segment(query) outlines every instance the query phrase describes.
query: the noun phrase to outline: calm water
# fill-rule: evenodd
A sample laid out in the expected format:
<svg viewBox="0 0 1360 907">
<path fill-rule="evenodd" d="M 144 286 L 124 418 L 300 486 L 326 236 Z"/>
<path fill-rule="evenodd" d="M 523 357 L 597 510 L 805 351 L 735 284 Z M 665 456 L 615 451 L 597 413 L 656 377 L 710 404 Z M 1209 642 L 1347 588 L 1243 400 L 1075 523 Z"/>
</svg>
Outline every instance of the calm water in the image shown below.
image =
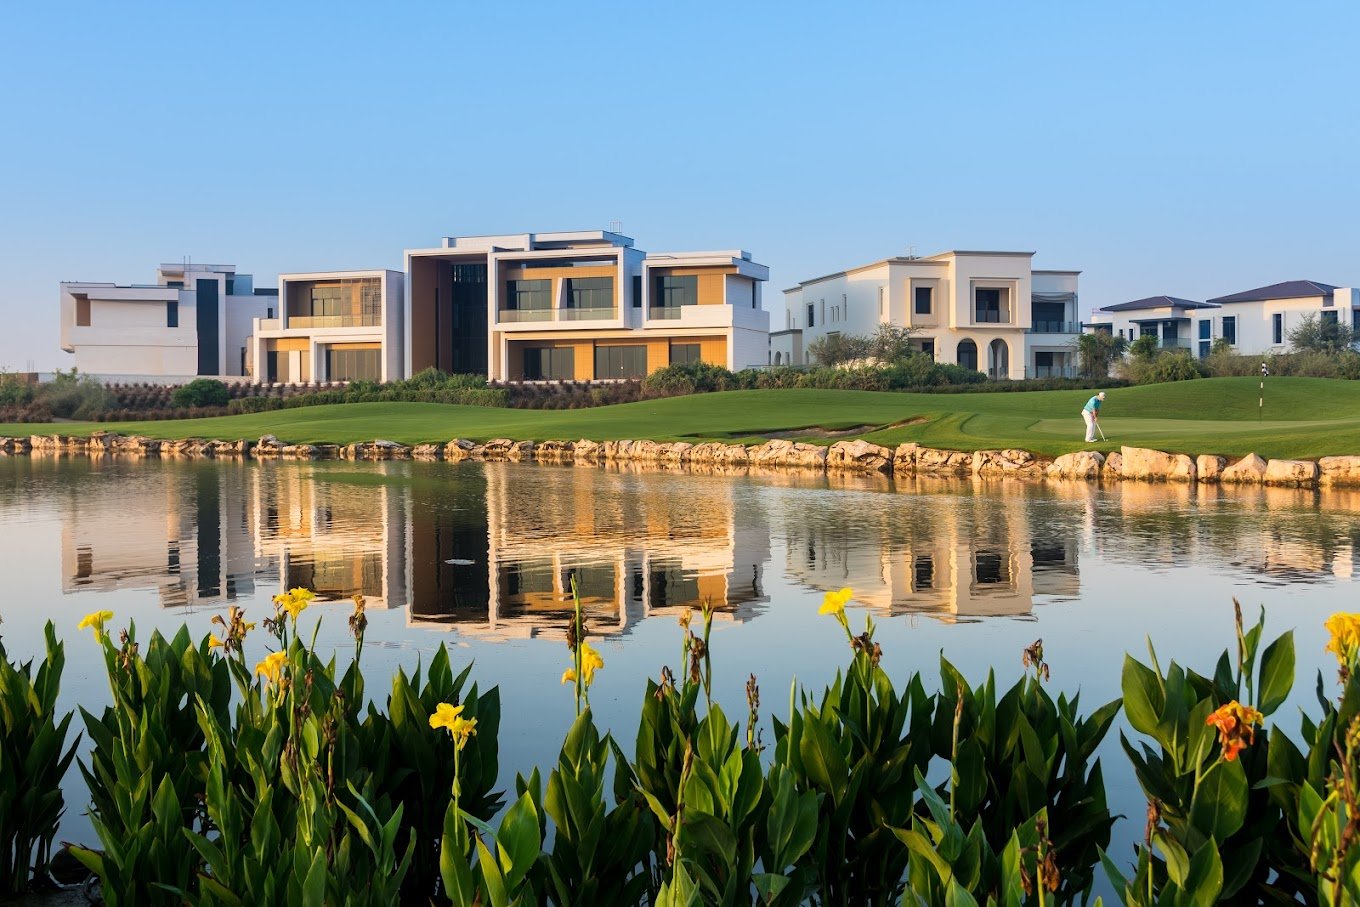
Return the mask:
<svg viewBox="0 0 1360 907">
<path fill-rule="evenodd" d="M 1089 707 L 1116 697 L 1123 652 L 1145 653 L 1145 635 L 1155 640 L 1164 665 L 1172 657 L 1207 670 L 1232 637 L 1231 597 L 1268 609 L 1268 633 L 1295 628 L 1303 687 L 1325 663 L 1322 621 L 1336 609 L 1356 610 L 1360 493 L 1122 485 L 1110 488 L 923 479 L 895 486 L 885 480 L 778 474 L 735 478 L 610 469 L 506 464 L 116 462 L 0 457 L 0 549 L 7 589 L 0 603 L 1 632 L 12 657 L 39 653 L 42 622 L 51 619 L 67 642 L 66 703 L 100 706 L 108 697 L 96 646 L 74 626 L 87 611 L 112 609 L 118 626 L 135 619 L 143 639 L 152 626 L 208 633 L 210 616 L 238 603 L 251 619 L 267 615 L 272 594 L 299 584 L 337 602 L 306 613 L 321 618 L 320 646 L 352 652 L 345 621 L 354 591 L 367 596 L 371 623 L 365 657 L 372 692 L 385 686 L 376 679 L 448 643 L 482 683 L 503 687 L 502 779 L 553 760 L 572 715 L 571 692 L 557 682 L 568 660 L 563 633 L 570 611 L 565 577 L 575 570 L 605 666 L 591 696 L 597 712 L 630 746 L 645 678 L 678 658 L 677 615 L 705 600 L 715 601 L 715 683 L 730 712 L 743 713 L 745 677 L 757 674 L 766 706 L 785 714 L 791 680 L 820 687 L 849 656 L 838 628 L 816 612 L 825 591 L 850 585 L 857 593 L 852 622 L 872 614 L 893 676 L 920 669 L 933 689 L 941 649 L 976 682 L 991 668 L 1006 685 L 1020 675 L 1020 649 L 1042 635 L 1057 689 L 1080 690 Z M 1104 749 L 1114 811 L 1140 818 L 1144 807 L 1113 736 Z M 71 772 L 64 838 L 91 841 L 78 774 Z M 1118 828 L 1114 851 L 1122 856 L 1142 825 L 1141 818 Z"/>
</svg>

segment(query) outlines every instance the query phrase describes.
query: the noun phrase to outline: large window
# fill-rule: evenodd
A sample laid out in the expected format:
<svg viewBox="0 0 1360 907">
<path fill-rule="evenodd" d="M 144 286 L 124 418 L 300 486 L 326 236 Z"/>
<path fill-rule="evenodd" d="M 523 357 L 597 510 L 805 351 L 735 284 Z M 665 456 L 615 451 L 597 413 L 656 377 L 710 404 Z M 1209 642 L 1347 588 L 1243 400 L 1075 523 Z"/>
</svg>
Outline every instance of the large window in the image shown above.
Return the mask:
<svg viewBox="0 0 1360 907">
<path fill-rule="evenodd" d="M 1274 313 L 1272 316 L 1272 322 L 1273 344 L 1279 344 L 1283 343 L 1283 313 Z"/>
<path fill-rule="evenodd" d="M 998 323 L 1002 322 L 1001 301 L 1001 290 L 997 288 L 976 288 L 975 293 L 975 323 Z"/>
<path fill-rule="evenodd" d="M 698 276 L 654 275 L 653 279 L 649 318 L 680 319 L 682 307 L 698 305 Z"/>
<path fill-rule="evenodd" d="M 916 287 L 914 290 L 914 314 L 919 315 L 931 315 L 933 307 L 933 287 Z"/>
<path fill-rule="evenodd" d="M 1222 320 L 1222 337 L 1228 344 L 1236 346 L 1237 341 L 1236 322 L 1237 316 L 1225 316 Z"/>
<path fill-rule="evenodd" d="M 381 381 L 381 352 L 378 348 L 366 349 L 342 349 L 326 348 L 326 370 L 327 380 L 336 381 L 353 381 L 358 380 Z"/>
<path fill-rule="evenodd" d="M 1211 321 L 1207 319 L 1203 319 L 1198 322 L 1199 338 L 1201 340 L 1211 340 Z"/>
<path fill-rule="evenodd" d="M 814 318 L 815 309 L 814 304 L 807 304 L 807 327 L 811 328 L 815 326 L 815 316 Z"/>
<path fill-rule="evenodd" d="M 531 280 L 507 280 L 507 308 L 512 310 L 527 311 L 546 311 L 552 309 L 551 288 L 553 282 L 549 279 L 535 279 Z"/>
<path fill-rule="evenodd" d="M 179 306 L 178 301 L 171 300 L 166 302 L 166 326 L 169 328 L 177 328 L 179 325 Z"/>
<path fill-rule="evenodd" d="M 619 345 L 615 346 L 596 346 L 595 351 L 595 379 L 620 379 L 645 377 L 647 373 L 647 347 L 643 345 Z"/>
<path fill-rule="evenodd" d="M 681 343 L 671 342 L 670 347 L 670 364 L 692 364 L 701 362 L 701 345 L 697 343 Z"/>
<path fill-rule="evenodd" d="M 956 357 L 958 365 L 969 370 L 977 371 L 978 353 L 976 343 L 970 339 L 965 339 L 958 344 Z"/>
<path fill-rule="evenodd" d="M 570 347 L 555 348 L 549 347 L 530 347 L 523 350 L 524 360 L 523 377 L 527 380 L 573 380 L 575 376 L 574 365 L 574 349 Z"/>
<path fill-rule="evenodd" d="M 609 309 L 614 308 L 613 277 L 594 277 L 592 278 L 568 278 L 566 304 L 569 309 L 588 309 L 592 310 Z"/>
</svg>

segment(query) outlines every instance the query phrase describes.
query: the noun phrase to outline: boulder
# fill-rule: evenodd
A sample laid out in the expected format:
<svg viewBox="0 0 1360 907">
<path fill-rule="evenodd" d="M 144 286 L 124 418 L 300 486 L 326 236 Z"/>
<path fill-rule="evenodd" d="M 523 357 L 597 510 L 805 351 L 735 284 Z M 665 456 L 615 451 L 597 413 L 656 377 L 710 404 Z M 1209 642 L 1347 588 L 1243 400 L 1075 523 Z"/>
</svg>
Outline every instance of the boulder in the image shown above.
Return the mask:
<svg viewBox="0 0 1360 907">
<path fill-rule="evenodd" d="M 573 444 L 574 459 L 578 462 L 590 463 L 597 462 L 602 456 L 602 445 L 597 442 L 586 439 L 580 439 Z"/>
<path fill-rule="evenodd" d="M 471 452 L 476 445 L 472 441 L 465 439 L 453 439 L 444 446 L 444 455 L 446 460 L 451 461 L 461 461 L 469 458 Z"/>
<path fill-rule="evenodd" d="M 534 446 L 533 442 L 525 440 L 513 442 L 506 452 L 507 459 L 518 462 L 533 460 Z"/>
<path fill-rule="evenodd" d="M 277 457 L 281 456 L 285 446 L 277 437 L 271 434 L 263 436 L 259 439 L 251 450 L 251 454 L 256 457 Z"/>
<path fill-rule="evenodd" d="M 507 438 L 497 438 L 486 442 L 481 448 L 481 456 L 488 460 L 508 460 L 511 450 L 517 442 Z"/>
<path fill-rule="evenodd" d="M 1095 480 L 1099 478 L 1106 459 L 1100 452 L 1083 450 L 1059 456 L 1045 468 L 1044 475 L 1049 478 L 1060 479 Z"/>
<path fill-rule="evenodd" d="M 1320 483 L 1327 486 L 1360 486 L 1360 456 L 1331 456 L 1321 458 L 1318 462 Z"/>
<path fill-rule="evenodd" d="M 915 472 L 917 456 L 919 445 L 915 442 L 906 442 L 901 444 L 894 450 L 892 468 L 893 473 L 897 475 L 910 475 Z"/>
<path fill-rule="evenodd" d="M 920 446 L 916 452 L 915 467 L 917 474 L 942 474 L 965 475 L 971 473 L 973 458 L 971 453 L 949 450 L 939 450 Z"/>
<path fill-rule="evenodd" d="M 1264 484 L 1297 487 L 1309 487 L 1317 484 L 1319 473 L 1318 464 L 1312 461 L 1281 459 L 1271 459 L 1267 465 L 1263 479 Z"/>
<path fill-rule="evenodd" d="M 795 442 L 784 439 L 774 439 L 748 449 L 751 464 L 764 467 L 790 467 L 824 469 L 827 461 L 827 448 L 817 445 Z"/>
<path fill-rule="evenodd" d="M 284 458 L 292 460 L 310 460 L 319 459 L 319 452 L 316 446 L 308 444 L 299 444 L 297 445 L 290 445 L 283 448 L 282 455 Z"/>
<path fill-rule="evenodd" d="M 830 470 L 845 470 L 880 473 L 890 471 L 893 467 L 893 450 L 858 439 L 851 441 L 839 441 L 832 444 L 826 454 L 826 467 Z"/>
<path fill-rule="evenodd" d="M 1121 478 L 1152 481 L 1196 481 L 1196 465 L 1193 459 L 1183 454 L 1172 454 L 1155 450 L 1123 446 L 1121 450 L 1122 463 Z"/>
<path fill-rule="evenodd" d="M 411 448 L 411 454 L 412 458 L 425 461 L 435 461 L 444 459 L 444 446 L 432 443 L 417 444 Z"/>
<path fill-rule="evenodd" d="M 1227 458 L 1213 455 L 1201 455 L 1196 458 L 1196 468 L 1199 482 L 1218 482 L 1227 463 Z"/>
<path fill-rule="evenodd" d="M 534 449 L 534 455 L 537 460 L 547 462 L 564 462 L 575 458 L 574 444 L 570 441 L 549 439 L 538 443 Z"/>
<path fill-rule="evenodd" d="M 1018 449 L 976 451 L 973 456 L 972 471 L 975 476 L 985 477 L 994 476 L 1034 476 L 1041 475 L 1046 464 L 1029 451 Z"/>
<path fill-rule="evenodd" d="M 111 453 L 123 436 L 110 432 L 96 431 L 90 435 L 86 441 L 85 449 L 88 454 L 93 456 Z"/>
<path fill-rule="evenodd" d="M 1264 479 L 1267 464 L 1265 460 L 1255 454 L 1251 453 L 1235 463 L 1224 468 L 1219 476 L 1219 481 L 1223 483 L 1260 484 Z"/>
<path fill-rule="evenodd" d="M 695 445 L 689 442 L 673 442 L 663 446 L 661 461 L 671 465 L 681 465 L 689 462 L 692 449 Z"/>
</svg>

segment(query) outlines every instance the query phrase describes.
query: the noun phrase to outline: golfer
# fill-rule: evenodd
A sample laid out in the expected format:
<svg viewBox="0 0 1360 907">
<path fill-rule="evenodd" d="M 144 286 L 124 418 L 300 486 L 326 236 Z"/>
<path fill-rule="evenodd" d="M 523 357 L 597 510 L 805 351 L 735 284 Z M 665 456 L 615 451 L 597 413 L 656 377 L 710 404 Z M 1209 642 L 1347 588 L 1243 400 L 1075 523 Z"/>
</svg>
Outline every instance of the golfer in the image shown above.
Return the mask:
<svg viewBox="0 0 1360 907">
<path fill-rule="evenodd" d="M 1105 394 L 1102 390 L 1088 400 L 1082 410 L 1082 415 L 1086 425 L 1085 440 L 1088 444 L 1096 441 L 1096 432 L 1100 408 L 1105 398 Z"/>
</svg>

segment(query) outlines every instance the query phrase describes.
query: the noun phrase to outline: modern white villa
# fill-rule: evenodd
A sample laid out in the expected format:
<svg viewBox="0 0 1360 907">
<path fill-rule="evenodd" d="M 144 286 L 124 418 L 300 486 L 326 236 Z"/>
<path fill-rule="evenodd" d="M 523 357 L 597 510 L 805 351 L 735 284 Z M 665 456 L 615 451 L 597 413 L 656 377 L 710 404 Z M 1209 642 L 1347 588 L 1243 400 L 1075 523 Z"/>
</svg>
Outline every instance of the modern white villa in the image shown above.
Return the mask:
<svg viewBox="0 0 1360 907">
<path fill-rule="evenodd" d="M 391 381 L 408 376 L 405 368 L 404 274 L 390 269 L 283 274 L 279 276 L 279 310 L 265 318 L 256 318 L 252 326 L 248 364 L 257 383 L 303 383 L 352 380 Z"/>
<path fill-rule="evenodd" d="M 273 318 L 278 296 L 274 289 L 255 289 L 251 275 L 238 273 L 234 265 L 206 264 L 161 264 L 154 284 L 132 285 L 92 282 L 62 282 L 60 288 L 61 348 L 74 356 L 73 366 L 80 372 L 114 380 L 188 380 L 196 376 L 233 377 L 248 375 L 248 344 L 254 318 Z"/>
<path fill-rule="evenodd" d="M 955 251 L 923 257 L 894 257 L 812 279 L 784 291 L 784 305 L 770 338 L 770 364 L 807 365 L 807 346 L 828 334 L 872 335 L 882 324 L 915 329 L 911 344 L 942 363 L 954 363 L 1004 380 L 1075 375 L 1076 361 L 1071 342 L 1082 329 L 1078 308 L 1078 270 L 1032 270 L 1033 252 Z"/>
<path fill-rule="evenodd" d="M 1360 289 L 1339 287 L 1311 280 L 1293 280 L 1200 301 L 1167 296 L 1157 296 L 1095 309 L 1087 329 L 1109 331 L 1130 340 L 1149 335 L 1157 337 L 1159 349 L 1185 349 L 1200 357 L 1209 355 L 1215 340 L 1224 339 L 1236 352 L 1247 355 L 1290 352 L 1289 336 L 1308 315 L 1354 328 L 1360 325 Z"/>
<path fill-rule="evenodd" d="M 735 370 L 767 363 L 769 318 L 761 304 L 761 286 L 769 271 L 742 250 L 650 253 L 634 248 L 632 239 L 606 230 L 444 238 L 440 247 L 407 251 L 406 360 L 412 373 L 431 367 L 451 372 L 484 373 L 494 380 L 603 380 L 641 377 L 673 363 L 706 362 Z"/>
</svg>

